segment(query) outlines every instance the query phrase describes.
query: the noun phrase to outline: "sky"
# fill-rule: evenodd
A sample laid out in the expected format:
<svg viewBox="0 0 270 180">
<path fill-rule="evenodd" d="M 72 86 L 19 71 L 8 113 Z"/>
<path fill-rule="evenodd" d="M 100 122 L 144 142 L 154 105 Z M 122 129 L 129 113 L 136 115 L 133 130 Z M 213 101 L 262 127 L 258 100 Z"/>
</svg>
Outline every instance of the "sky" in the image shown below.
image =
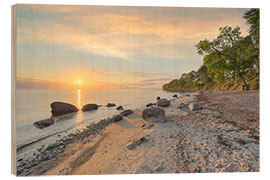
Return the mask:
<svg viewBox="0 0 270 180">
<path fill-rule="evenodd" d="M 192 70 L 196 70 L 203 64 L 202 57 L 197 54 L 195 45 L 201 40 L 206 39 L 210 40 L 218 36 L 219 28 L 225 26 L 240 27 L 243 36 L 247 35 L 248 26 L 242 16 L 249 9 L 229 8 L 206 8 L 156 7 L 92 6 L 34 5 L 18 4 L 16 8 L 17 38 L 17 89 L 95 89 L 144 88 L 161 88 L 163 84 L 180 77 L 182 73 L 186 73 Z"/>
</svg>

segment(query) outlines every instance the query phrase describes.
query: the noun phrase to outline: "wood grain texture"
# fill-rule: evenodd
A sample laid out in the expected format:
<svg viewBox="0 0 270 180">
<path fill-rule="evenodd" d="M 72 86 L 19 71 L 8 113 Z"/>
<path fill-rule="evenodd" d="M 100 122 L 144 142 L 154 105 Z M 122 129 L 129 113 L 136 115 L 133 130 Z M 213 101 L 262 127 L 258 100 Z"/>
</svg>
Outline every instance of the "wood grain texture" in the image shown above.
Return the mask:
<svg viewBox="0 0 270 180">
<path fill-rule="evenodd" d="M 11 73 L 12 79 L 11 86 L 12 91 L 11 96 L 11 139 L 12 142 L 11 143 L 11 173 L 15 175 L 16 175 L 16 101 L 16 70 L 17 50 L 17 34 L 16 15 L 16 5 L 14 5 L 11 7 L 12 9 L 11 15 L 12 19 L 12 34 L 11 51 L 11 55 L 12 67 L 11 65 L 12 71 L 11 69 L 12 75 Z"/>
</svg>

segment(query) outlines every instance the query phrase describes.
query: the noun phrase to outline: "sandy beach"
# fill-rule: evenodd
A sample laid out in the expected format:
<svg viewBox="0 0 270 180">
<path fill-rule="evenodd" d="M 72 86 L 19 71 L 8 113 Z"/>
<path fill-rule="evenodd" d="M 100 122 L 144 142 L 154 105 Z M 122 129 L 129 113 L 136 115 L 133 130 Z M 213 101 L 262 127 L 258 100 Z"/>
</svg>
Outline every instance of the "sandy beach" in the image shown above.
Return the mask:
<svg viewBox="0 0 270 180">
<path fill-rule="evenodd" d="M 54 156 L 43 160 L 21 171 L 21 175 L 59 175 L 82 174 L 113 174 L 158 173 L 180 173 L 203 172 L 259 172 L 259 144 L 260 140 L 259 135 L 259 93 L 256 91 L 198 91 L 186 96 L 180 97 L 171 102 L 170 106 L 164 108 L 166 117 L 166 123 L 152 123 L 142 119 L 142 113 L 143 109 L 136 110 L 133 114 L 128 115 L 118 122 L 110 122 L 104 121 L 100 123 L 98 130 L 93 133 L 89 129 L 83 132 L 79 132 L 71 138 L 72 142 L 60 144 L 56 147 L 45 152 L 59 152 Z M 193 102 L 200 103 L 203 108 L 200 110 L 190 111 L 188 105 Z M 132 142 L 134 146 L 131 149 L 128 145 Z"/>
</svg>

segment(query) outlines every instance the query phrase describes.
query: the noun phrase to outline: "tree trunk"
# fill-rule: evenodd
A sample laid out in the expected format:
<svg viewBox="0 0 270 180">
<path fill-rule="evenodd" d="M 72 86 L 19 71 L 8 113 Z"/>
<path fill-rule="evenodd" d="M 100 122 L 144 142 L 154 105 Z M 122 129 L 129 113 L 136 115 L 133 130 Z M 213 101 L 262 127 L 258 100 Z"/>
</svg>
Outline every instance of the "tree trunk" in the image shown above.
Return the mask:
<svg viewBox="0 0 270 180">
<path fill-rule="evenodd" d="M 239 76 L 243 84 L 242 90 L 249 90 L 249 86 L 244 79 L 242 74 L 240 72 Z"/>
<path fill-rule="evenodd" d="M 242 90 L 249 90 L 249 86 L 246 82 L 244 78 L 242 72 L 241 74 L 240 68 L 239 68 L 237 63 L 235 63 L 235 65 L 238 75 L 241 80 L 243 84 Z"/>
</svg>

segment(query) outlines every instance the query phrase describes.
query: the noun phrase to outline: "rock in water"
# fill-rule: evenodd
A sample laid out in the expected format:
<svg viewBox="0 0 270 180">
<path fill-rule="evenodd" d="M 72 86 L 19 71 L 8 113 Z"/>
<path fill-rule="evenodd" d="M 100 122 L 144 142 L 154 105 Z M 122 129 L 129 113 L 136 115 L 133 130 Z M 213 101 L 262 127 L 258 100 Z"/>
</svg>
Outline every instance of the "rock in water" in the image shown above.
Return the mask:
<svg viewBox="0 0 270 180">
<path fill-rule="evenodd" d="M 113 107 L 117 105 L 113 103 L 107 103 L 106 107 Z"/>
<path fill-rule="evenodd" d="M 123 115 L 121 116 L 128 116 L 128 115 L 133 113 L 133 111 L 129 109 L 125 110 L 119 114 Z"/>
<path fill-rule="evenodd" d="M 77 112 L 78 110 L 79 109 L 75 106 L 71 104 L 63 102 L 53 102 L 52 104 L 51 102 L 51 106 L 50 104 L 52 111 L 51 109 L 52 117 L 53 117 L 62 115 L 74 112 Z"/>
<path fill-rule="evenodd" d="M 168 107 L 170 105 L 170 101 L 168 101 L 168 100 L 164 98 L 162 99 L 157 102 L 157 106 L 164 107 Z"/>
<path fill-rule="evenodd" d="M 152 108 L 148 108 L 143 111 L 142 116 L 144 120 L 151 122 L 164 122 L 166 121 L 165 116 L 165 112 L 162 108 L 150 107 Z"/>
<path fill-rule="evenodd" d="M 88 104 L 83 106 L 82 111 L 89 111 L 98 109 L 98 105 L 96 104 Z"/>
<path fill-rule="evenodd" d="M 121 106 L 119 106 L 115 109 L 118 110 L 123 110 L 125 109 Z"/>
<path fill-rule="evenodd" d="M 191 111 L 198 110 L 202 109 L 202 106 L 198 103 L 191 103 L 190 102 L 189 107 Z"/>
<path fill-rule="evenodd" d="M 174 94 L 173 97 L 176 98 L 179 96 L 176 94 Z"/>
<path fill-rule="evenodd" d="M 159 96 L 155 99 L 157 100 L 160 100 L 161 98 Z"/>
<path fill-rule="evenodd" d="M 153 103 L 149 103 L 145 106 L 148 107 L 150 107 L 154 105 Z"/>
<path fill-rule="evenodd" d="M 54 124 L 54 119 L 52 118 L 48 118 L 50 119 L 46 119 L 34 122 L 33 125 L 38 128 L 41 129 L 42 129 L 49 126 Z"/>
<path fill-rule="evenodd" d="M 112 122 L 116 122 L 122 120 L 124 118 L 120 115 L 116 115 L 112 117 Z"/>
</svg>

